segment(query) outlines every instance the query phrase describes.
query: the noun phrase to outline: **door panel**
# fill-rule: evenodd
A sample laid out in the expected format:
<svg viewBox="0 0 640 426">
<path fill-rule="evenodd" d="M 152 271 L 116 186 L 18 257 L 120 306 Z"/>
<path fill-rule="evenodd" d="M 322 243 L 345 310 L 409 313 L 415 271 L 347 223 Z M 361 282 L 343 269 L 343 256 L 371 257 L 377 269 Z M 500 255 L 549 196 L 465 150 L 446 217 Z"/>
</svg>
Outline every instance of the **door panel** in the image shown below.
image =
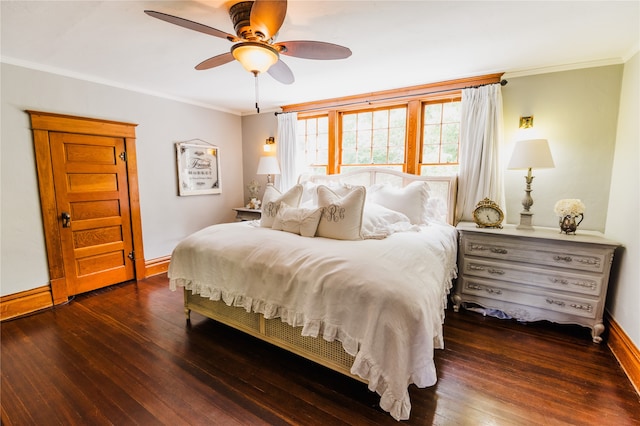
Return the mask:
<svg viewBox="0 0 640 426">
<path fill-rule="evenodd" d="M 121 154 L 125 152 L 124 138 L 51 132 L 50 139 L 57 209 L 59 217 L 64 213 L 70 214 L 69 226 L 65 227 L 63 221 L 59 222 L 64 267 L 69 295 L 77 294 L 135 278 L 134 264 L 129 256 L 133 250 L 126 166 Z"/>
</svg>

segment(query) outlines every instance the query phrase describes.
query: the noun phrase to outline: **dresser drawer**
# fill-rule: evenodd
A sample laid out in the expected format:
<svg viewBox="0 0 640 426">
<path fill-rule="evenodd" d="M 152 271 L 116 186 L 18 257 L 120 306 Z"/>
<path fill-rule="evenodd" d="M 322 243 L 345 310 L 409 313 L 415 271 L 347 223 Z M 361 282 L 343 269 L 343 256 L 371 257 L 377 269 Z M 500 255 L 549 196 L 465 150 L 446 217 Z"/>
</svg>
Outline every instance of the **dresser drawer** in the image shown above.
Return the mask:
<svg viewBox="0 0 640 426">
<path fill-rule="evenodd" d="M 461 286 L 460 290 L 462 294 L 479 296 L 484 298 L 520 304 L 538 308 L 592 319 L 596 316 L 598 300 L 593 298 L 574 296 L 547 291 L 543 293 L 530 289 L 505 282 L 501 283 L 494 281 L 487 281 L 471 277 L 463 276 L 460 282 Z"/>
<path fill-rule="evenodd" d="M 520 263 L 509 263 L 470 257 L 465 260 L 461 273 L 469 276 L 521 283 L 553 290 L 566 291 L 597 297 L 600 293 L 603 282 L 603 275 L 590 274 L 574 272 L 563 269 L 548 269 L 530 266 Z"/>
<path fill-rule="evenodd" d="M 561 268 L 581 270 L 602 273 L 605 269 L 607 254 L 605 250 L 598 249 L 585 251 L 583 247 L 568 244 L 552 246 L 527 242 L 526 244 L 503 241 L 498 238 L 478 238 L 474 236 L 464 236 L 462 240 L 462 248 L 464 256 L 475 256 L 514 262 L 522 262 Z"/>
</svg>

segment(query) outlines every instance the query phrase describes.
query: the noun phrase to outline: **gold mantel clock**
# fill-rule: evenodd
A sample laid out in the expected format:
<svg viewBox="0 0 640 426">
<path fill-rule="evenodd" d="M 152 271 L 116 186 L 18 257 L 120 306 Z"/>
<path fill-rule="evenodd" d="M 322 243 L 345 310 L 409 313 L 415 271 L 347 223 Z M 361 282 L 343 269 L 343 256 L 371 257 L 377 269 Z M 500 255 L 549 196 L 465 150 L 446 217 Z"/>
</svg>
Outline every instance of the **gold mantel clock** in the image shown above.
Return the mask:
<svg viewBox="0 0 640 426">
<path fill-rule="evenodd" d="M 479 202 L 478 202 L 473 212 L 474 221 L 479 228 L 502 228 L 502 222 L 504 219 L 504 214 L 500 207 L 493 201 L 488 198 L 485 198 Z"/>
</svg>

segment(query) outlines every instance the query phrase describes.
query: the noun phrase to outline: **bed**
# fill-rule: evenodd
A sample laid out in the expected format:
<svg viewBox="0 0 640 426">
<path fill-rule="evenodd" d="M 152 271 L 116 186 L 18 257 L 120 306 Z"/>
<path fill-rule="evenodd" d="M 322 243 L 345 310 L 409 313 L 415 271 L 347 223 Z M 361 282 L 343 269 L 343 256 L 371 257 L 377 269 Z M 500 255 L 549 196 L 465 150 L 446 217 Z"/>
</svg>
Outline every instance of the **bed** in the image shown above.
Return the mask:
<svg viewBox="0 0 640 426">
<path fill-rule="evenodd" d="M 266 188 L 262 206 L 262 220 L 213 225 L 188 236 L 175 247 L 169 267 L 170 289 L 175 290 L 183 287 L 186 318 L 194 311 L 266 341 L 367 384 L 370 390 L 380 394 L 380 406 L 398 420 L 409 419 L 411 409 L 408 387 L 412 383 L 420 387 L 433 386 L 437 379 L 433 357 L 434 349 L 443 348 L 442 327 L 448 294 L 456 274 L 457 233 L 453 225 L 457 179 L 453 177 L 423 177 L 380 168 L 364 168 L 339 175 L 302 177 L 298 185 L 282 194 L 273 187 Z"/>
</svg>

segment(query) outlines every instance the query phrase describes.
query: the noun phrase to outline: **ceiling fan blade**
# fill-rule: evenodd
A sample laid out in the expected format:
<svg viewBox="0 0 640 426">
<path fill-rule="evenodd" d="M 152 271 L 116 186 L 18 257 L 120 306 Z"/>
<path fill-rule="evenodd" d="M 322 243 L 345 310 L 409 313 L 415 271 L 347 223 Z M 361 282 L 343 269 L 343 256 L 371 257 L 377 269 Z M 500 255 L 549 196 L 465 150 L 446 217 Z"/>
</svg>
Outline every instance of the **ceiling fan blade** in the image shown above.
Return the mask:
<svg viewBox="0 0 640 426">
<path fill-rule="evenodd" d="M 287 9 L 287 0 L 256 0 L 252 6 L 250 17 L 250 23 L 254 33 L 259 32 L 264 35 L 264 40 L 267 40 L 271 38 L 278 32 L 284 21 Z"/>
<path fill-rule="evenodd" d="M 233 42 L 241 40 L 236 37 L 236 36 L 208 26 L 182 18 L 160 12 L 149 10 L 143 11 L 148 15 L 161 20 L 189 29 L 214 36 L 227 39 Z"/>
<path fill-rule="evenodd" d="M 279 60 L 267 70 L 268 74 L 276 80 L 284 84 L 292 84 L 295 80 L 295 79 L 291 70 L 282 60 Z"/>
<path fill-rule="evenodd" d="M 234 60 L 233 55 L 229 52 L 222 54 L 207 59 L 199 64 L 194 68 L 197 70 L 204 70 L 216 67 L 230 62 Z"/>
<path fill-rule="evenodd" d="M 350 49 L 336 44 L 317 41 L 288 41 L 286 42 L 276 43 L 275 46 L 281 46 L 285 48 L 279 52 L 281 54 L 294 57 L 308 59 L 326 60 L 343 59 L 350 57 L 352 53 Z"/>
</svg>

